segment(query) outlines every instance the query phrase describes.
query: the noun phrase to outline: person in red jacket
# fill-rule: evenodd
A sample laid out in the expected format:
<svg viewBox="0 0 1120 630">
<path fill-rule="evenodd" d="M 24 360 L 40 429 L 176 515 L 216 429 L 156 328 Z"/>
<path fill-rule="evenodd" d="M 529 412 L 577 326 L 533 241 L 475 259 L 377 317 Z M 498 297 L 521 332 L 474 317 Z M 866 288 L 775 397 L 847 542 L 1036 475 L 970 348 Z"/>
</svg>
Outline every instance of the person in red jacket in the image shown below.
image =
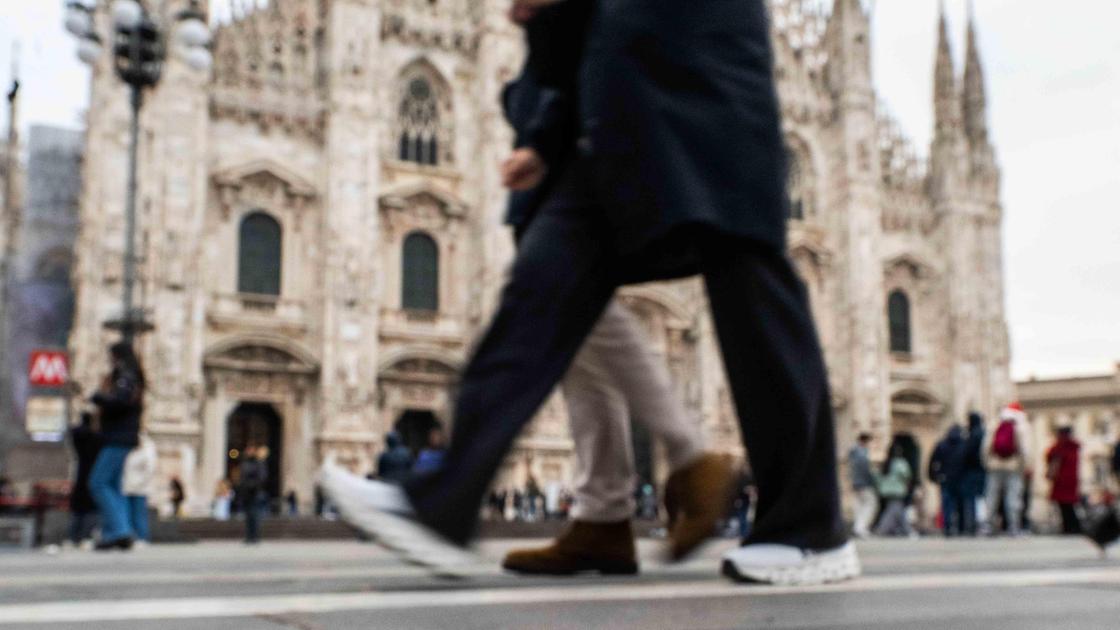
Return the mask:
<svg viewBox="0 0 1120 630">
<path fill-rule="evenodd" d="M 1079 478 L 1079 464 L 1080 444 L 1072 438 L 1072 428 L 1064 426 L 1058 430 L 1057 442 L 1046 453 L 1047 475 L 1052 484 L 1050 499 L 1060 508 L 1063 534 L 1079 534 L 1083 531 L 1074 507 L 1080 501 Z"/>
</svg>

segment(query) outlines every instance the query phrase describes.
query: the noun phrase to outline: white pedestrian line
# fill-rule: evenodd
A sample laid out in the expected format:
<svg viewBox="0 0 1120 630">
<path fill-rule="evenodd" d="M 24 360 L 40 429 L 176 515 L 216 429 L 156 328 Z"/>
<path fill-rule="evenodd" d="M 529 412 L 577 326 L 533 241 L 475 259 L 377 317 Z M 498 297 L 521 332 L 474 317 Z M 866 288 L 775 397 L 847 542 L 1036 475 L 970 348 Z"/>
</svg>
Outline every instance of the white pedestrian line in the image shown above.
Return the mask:
<svg viewBox="0 0 1120 630">
<path fill-rule="evenodd" d="M 1120 585 L 1120 567 L 1072 570 L 919 574 L 873 577 L 842 584 L 812 587 L 745 586 L 722 582 L 634 584 L 609 584 L 520 588 L 497 588 L 385 593 L 303 594 L 265 596 L 47 602 L 0 606 L 0 625 L 92 621 L 124 621 L 170 619 L 227 618 L 300 613 L 311 614 L 420 607 L 475 607 L 505 605 L 607 601 L 613 602 L 771 596 L 820 593 L 848 593 L 934 589 L 1058 586 L 1091 584 Z"/>
</svg>

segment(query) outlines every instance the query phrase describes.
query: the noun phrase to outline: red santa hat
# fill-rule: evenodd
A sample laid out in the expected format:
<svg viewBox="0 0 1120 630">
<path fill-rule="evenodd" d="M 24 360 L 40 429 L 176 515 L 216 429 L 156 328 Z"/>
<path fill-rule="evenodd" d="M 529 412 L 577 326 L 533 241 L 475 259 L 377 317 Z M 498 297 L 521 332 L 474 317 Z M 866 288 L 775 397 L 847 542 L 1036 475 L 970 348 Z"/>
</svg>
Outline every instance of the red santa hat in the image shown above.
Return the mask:
<svg viewBox="0 0 1120 630">
<path fill-rule="evenodd" d="M 1027 416 L 1020 402 L 1016 401 L 1007 405 L 1000 414 L 1001 420 L 1027 421 Z"/>
</svg>

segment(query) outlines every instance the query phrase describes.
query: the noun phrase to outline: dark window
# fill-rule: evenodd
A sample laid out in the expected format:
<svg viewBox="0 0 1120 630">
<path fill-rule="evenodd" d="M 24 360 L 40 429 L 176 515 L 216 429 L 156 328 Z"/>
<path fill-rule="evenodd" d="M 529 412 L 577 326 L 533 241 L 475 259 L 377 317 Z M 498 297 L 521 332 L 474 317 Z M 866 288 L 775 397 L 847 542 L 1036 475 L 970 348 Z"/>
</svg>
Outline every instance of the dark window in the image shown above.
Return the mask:
<svg viewBox="0 0 1120 630">
<path fill-rule="evenodd" d="M 905 353 L 912 353 L 911 322 L 911 308 L 909 299 L 903 291 L 894 291 L 888 297 L 888 310 L 890 341 L 890 352 Z"/>
<path fill-rule="evenodd" d="M 405 237 L 402 259 L 402 308 L 412 310 L 437 311 L 439 307 L 439 253 L 435 240 L 427 234 L 416 232 Z"/>
<path fill-rule="evenodd" d="M 428 80 L 423 78 L 415 78 L 408 82 L 399 109 L 400 122 L 399 159 L 426 165 L 435 165 L 439 164 L 438 147 L 438 137 L 441 131 L 440 110 L 437 94 Z"/>
<path fill-rule="evenodd" d="M 798 150 L 788 149 L 787 154 L 787 187 L 789 198 L 789 218 L 797 220 L 803 220 L 807 217 L 811 183 L 805 168 L 804 159 Z"/>
<path fill-rule="evenodd" d="M 264 212 L 254 212 L 243 219 L 240 227 L 239 250 L 238 291 L 242 293 L 279 296 L 281 289 L 281 264 L 282 256 L 281 241 L 282 231 L 278 222 Z"/>
</svg>

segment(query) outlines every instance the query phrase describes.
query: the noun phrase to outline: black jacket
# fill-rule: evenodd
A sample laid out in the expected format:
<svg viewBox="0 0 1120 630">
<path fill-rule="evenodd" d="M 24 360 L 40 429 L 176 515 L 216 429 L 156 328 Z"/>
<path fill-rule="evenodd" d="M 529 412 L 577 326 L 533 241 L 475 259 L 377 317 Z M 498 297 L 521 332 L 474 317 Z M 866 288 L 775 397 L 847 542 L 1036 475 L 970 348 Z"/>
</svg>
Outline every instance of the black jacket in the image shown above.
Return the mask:
<svg viewBox="0 0 1120 630">
<path fill-rule="evenodd" d="M 257 499 L 263 491 L 268 480 L 269 472 L 267 462 L 252 458 L 241 463 L 239 469 L 238 493 L 243 500 Z"/>
<path fill-rule="evenodd" d="M 516 134 L 514 148 L 533 148 L 549 167 L 549 172 L 541 185 L 529 191 L 511 191 L 506 216 L 506 223 L 520 233 L 529 224 L 543 202 L 575 145 L 576 119 L 573 99 L 559 90 L 544 87 L 538 79 L 531 63 L 526 63 L 521 75 L 504 87 L 502 98 L 504 115 Z"/>
<path fill-rule="evenodd" d="M 92 497 L 88 485 L 90 474 L 102 446 L 102 436 L 86 426 L 77 426 L 70 430 L 71 441 L 76 457 L 76 473 L 69 499 L 69 506 L 72 513 L 85 513 L 97 510 L 97 506 Z"/>
<path fill-rule="evenodd" d="M 784 251 L 786 236 L 785 154 L 774 82 L 767 11 L 763 0 L 568 0 L 556 6 L 573 17 L 554 21 L 569 29 L 567 37 L 552 29 L 530 30 L 531 44 L 546 52 L 532 56 L 545 83 L 562 87 L 575 84 L 579 100 L 581 151 L 592 159 L 598 194 L 616 234 L 618 252 L 639 271 L 635 280 L 688 275 L 696 272 L 690 240 L 679 237 L 694 228 L 747 239 Z M 578 80 L 562 76 L 573 67 L 579 67 Z M 578 24 L 583 17 L 586 36 Z"/>
<path fill-rule="evenodd" d="M 377 477 L 383 480 L 394 483 L 402 483 L 410 477 L 412 466 L 412 456 L 410 450 L 400 442 L 400 438 L 390 435 L 387 444 L 387 449 L 379 456 L 377 466 Z"/>
<path fill-rule="evenodd" d="M 138 375 L 128 371 L 114 370 L 111 376 L 111 385 L 108 392 L 99 391 L 90 399 L 100 410 L 100 426 L 104 445 L 134 447 L 139 444 L 138 435 L 143 407 L 143 386 Z"/>
<path fill-rule="evenodd" d="M 983 473 L 985 469 L 984 465 L 983 450 L 983 444 L 985 435 L 984 422 L 983 418 L 976 414 L 971 414 L 969 421 L 969 431 L 965 446 L 964 467 L 966 472 L 971 473 Z"/>
<path fill-rule="evenodd" d="M 965 470 L 966 446 L 960 427 L 955 426 L 950 429 L 948 436 L 937 444 L 930 459 L 927 473 L 930 480 L 935 483 L 951 485 L 958 485 L 963 479 Z"/>
</svg>

